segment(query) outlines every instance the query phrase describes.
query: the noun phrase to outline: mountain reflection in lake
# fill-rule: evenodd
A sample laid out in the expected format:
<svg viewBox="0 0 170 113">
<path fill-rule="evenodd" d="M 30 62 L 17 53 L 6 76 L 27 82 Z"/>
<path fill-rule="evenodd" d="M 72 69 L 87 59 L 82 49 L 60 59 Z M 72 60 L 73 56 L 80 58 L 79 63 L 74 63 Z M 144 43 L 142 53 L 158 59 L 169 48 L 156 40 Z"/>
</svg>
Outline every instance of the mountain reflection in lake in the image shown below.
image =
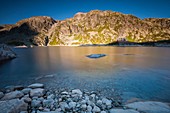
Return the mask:
<svg viewBox="0 0 170 113">
<path fill-rule="evenodd" d="M 156 100 L 170 102 L 170 62 L 170 48 L 145 47 L 36 47 L 32 48 L 17 48 L 13 50 L 18 54 L 18 58 L 12 60 L 0 65 L 0 89 L 8 85 L 17 85 L 22 84 L 27 85 L 31 83 L 38 82 L 44 83 L 47 87 L 52 88 L 78 88 L 92 90 L 97 90 L 104 94 L 109 96 L 113 96 L 115 90 L 121 93 L 123 98 L 128 100 L 133 97 L 148 100 Z M 99 59 L 90 59 L 85 56 L 91 54 L 105 54 L 108 55 Z"/>
</svg>

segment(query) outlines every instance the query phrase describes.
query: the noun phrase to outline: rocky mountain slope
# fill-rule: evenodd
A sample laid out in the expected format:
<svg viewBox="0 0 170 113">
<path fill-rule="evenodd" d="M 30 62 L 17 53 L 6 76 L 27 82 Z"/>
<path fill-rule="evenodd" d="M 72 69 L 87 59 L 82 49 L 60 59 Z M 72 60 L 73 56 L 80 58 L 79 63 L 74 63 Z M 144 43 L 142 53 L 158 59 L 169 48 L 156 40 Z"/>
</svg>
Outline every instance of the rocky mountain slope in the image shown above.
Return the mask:
<svg viewBox="0 0 170 113">
<path fill-rule="evenodd" d="M 28 45 L 26 46 L 33 45 L 45 45 L 45 41 L 46 33 L 48 33 L 48 31 L 52 26 L 55 22 L 56 23 L 58 22 L 50 17 L 42 16 L 36 16 L 38 17 L 33 17 L 26 19 L 20 21 L 13 25 L 5 25 L 0 27 L 0 41 L 1 43 L 5 43 L 11 45 Z"/>
<path fill-rule="evenodd" d="M 46 45 L 70 45 L 93 44 L 106 44 L 114 42 L 118 40 L 124 40 L 132 42 L 154 42 L 164 40 L 170 40 L 170 18 L 153 18 L 141 19 L 132 15 L 122 14 L 123 13 L 108 11 L 93 10 L 87 13 L 79 13 L 75 14 L 73 18 L 65 19 L 67 20 L 57 21 L 49 17 L 34 17 L 20 21 L 14 25 L 6 25 L 0 27 L 0 42 L 10 44 L 39 45 L 37 46 Z"/>
</svg>

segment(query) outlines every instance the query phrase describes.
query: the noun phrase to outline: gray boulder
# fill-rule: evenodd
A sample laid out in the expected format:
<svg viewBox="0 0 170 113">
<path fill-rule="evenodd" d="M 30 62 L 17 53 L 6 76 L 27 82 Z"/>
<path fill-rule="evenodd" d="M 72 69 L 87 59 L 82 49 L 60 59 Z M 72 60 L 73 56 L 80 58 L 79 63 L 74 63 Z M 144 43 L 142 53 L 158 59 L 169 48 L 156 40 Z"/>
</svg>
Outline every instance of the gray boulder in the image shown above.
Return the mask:
<svg viewBox="0 0 170 113">
<path fill-rule="evenodd" d="M 32 100 L 31 105 L 33 107 L 37 107 L 37 108 L 41 106 L 42 106 L 41 103 L 41 101 L 37 100 Z"/>
<path fill-rule="evenodd" d="M 39 88 L 35 89 L 32 89 L 30 92 L 30 96 L 33 97 L 40 97 L 44 95 L 45 93 L 45 89 Z"/>
<path fill-rule="evenodd" d="M 136 102 L 129 104 L 128 104 L 125 106 L 133 109 L 138 109 L 136 110 L 141 111 L 147 113 L 170 113 L 170 105 L 169 107 L 166 103 L 158 102 L 150 101 L 146 101 L 148 102 Z"/>
<path fill-rule="evenodd" d="M 6 93 L 2 99 L 0 100 L 8 100 L 12 99 L 19 98 L 23 97 L 25 95 L 20 91 L 12 91 L 14 92 Z"/>
<path fill-rule="evenodd" d="M 99 107 L 95 106 L 94 107 L 92 111 L 95 113 L 99 113 L 101 111 Z"/>
<path fill-rule="evenodd" d="M 16 54 L 14 53 L 10 47 L 4 44 L 0 44 L 0 61 L 4 60 L 8 60 L 11 59 L 16 58 Z"/>
<path fill-rule="evenodd" d="M 32 89 L 30 88 L 25 88 L 21 91 L 25 94 L 29 94 Z"/>
<path fill-rule="evenodd" d="M 22 111 L 27 111 L 27 109 L 28 103 L 27 105 L 24 101 L 17 99 L 11 99 L 13 100 L 0 101 L 0 109 L 1 111 L 0 112 L 3 113 L 20 113 Z"/>
</svg>

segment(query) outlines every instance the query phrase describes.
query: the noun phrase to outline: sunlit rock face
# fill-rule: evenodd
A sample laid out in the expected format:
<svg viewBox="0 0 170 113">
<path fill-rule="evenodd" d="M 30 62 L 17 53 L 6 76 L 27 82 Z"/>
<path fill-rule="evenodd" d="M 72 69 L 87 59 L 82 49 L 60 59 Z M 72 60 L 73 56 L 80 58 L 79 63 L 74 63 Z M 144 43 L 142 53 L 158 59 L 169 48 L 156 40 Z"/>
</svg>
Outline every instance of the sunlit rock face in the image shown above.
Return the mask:
<svg viewBox="0 0 170 113">
<path fill-rule="evenodd" d="M 135 42 L 151 42 L 163 40 L 170 40 L 170 18 L 155 18 L 141 19 L 135 16 L 127 14 L 123 14 L 118 12 L 108 11 L 93 10 L 87 13 L 80 12 L 76 13 L 73 17 L 62 21 L 57 21 L 49 17 L 43 16 L 37 17 L 33 17 L 26 19 L 20 21 L 13 25 L 6 25 L 0 27 L 0 42 L 17 45 L 36 45 L 40 46 L 49 45 L 67 45 L 102 44 L 108 44 L 116 41 L 124 37 L 126 41 Z"/>
<path fill-rule="evenodd" d="M 50 45 L 71 45 L 92 44 L 106 44 L 111 43 L 116 41 L 120 38 L 125 38 L 126 41 L 135 42 L 148 42 L 164 40 L 169 40 L 170 38 L 170 32 L 169 27 L 170 19 L 145 19 L 143 20 L 139 18 L 132 15 L 128 15 L 117 12 L 107 11 L 94 10 L 87 13 L 77 13 L 73 18 L 67 19 L 58 23 L 56 27 L 52 29 L 50 36 Z"/>
</svg>

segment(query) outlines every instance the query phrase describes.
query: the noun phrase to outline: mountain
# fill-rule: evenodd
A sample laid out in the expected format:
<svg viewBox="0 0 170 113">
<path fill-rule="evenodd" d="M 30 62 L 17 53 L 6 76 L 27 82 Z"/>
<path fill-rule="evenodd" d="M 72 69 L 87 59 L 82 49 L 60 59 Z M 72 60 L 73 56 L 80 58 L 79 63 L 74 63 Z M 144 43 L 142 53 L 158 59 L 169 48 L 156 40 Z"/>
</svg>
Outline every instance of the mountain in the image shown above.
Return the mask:
<svg viewBox="0 0 170 113">
<path fill-rule="evenodd" d="M 93 10 L 87 13 L 83 13 L 79 12 L 73 16 L 75 17 L 60 21 L 58 21 L 53 19 L 49 17 L 33 17 L 20 21 L 13 25 L 8 25 L 0 26 L 0 42 L 10 44 L 39 45 L 37 46 L 50 45 L 70 45 L 93 44 L 108 44 L 122 39 L 131 42 L 135 42 L 139 43 L 146 42 L 155 42 L 165 40 L 170 40 L 170 18 L 151 18 L 141 19 L 135 16 L 127 14 L 123 14 L 118 12 L 107 11 Z"/>
<path fill-rule="evenodd" d="M 11 45 L 28 45 L 26 46 L 33 45 L 37 45 L 42 46 L 40 45 L 45 45 L 45 40 L 46 35 L 51 27 L 56 23 L 58 22 L 50 17 L 44 16 L 36 16 L 38 17 L 33 17 L 26 19 L 20 21 L 13 25 L 6 25 L 0 26 L 0 41 L 1 43 L 5 43 Z"/>
</svg>

